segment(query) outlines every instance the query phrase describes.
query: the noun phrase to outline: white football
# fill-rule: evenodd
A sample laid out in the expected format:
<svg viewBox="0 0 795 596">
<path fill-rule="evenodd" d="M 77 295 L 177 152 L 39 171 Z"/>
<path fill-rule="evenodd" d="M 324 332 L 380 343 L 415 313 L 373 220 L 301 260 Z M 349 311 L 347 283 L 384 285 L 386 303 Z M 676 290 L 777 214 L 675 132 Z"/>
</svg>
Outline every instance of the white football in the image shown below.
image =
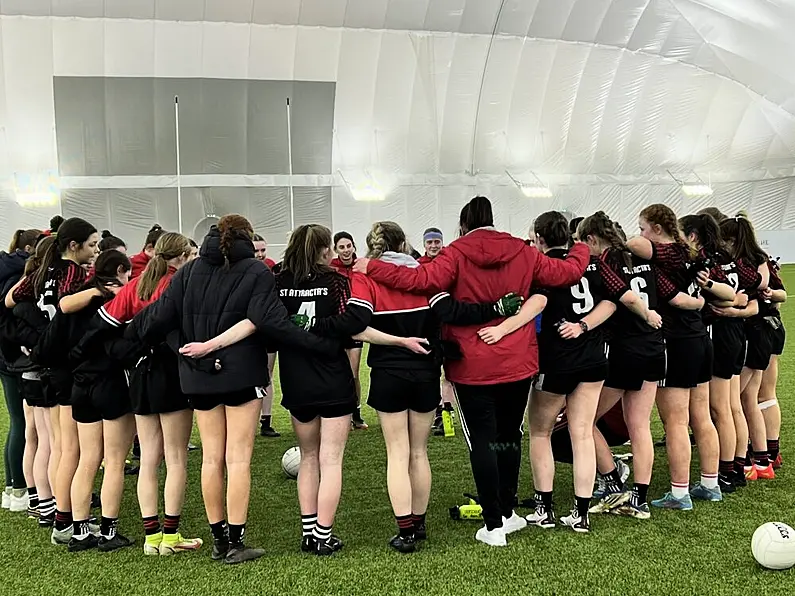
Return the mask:
<svg viewBox="0 0 795 596">
<path fill-rule="evenodd" d="M 795 530 L 788 525 L 780 522 L 769 522 L 762 525 L 754 532 L 751 544 L 753 556 L 760 565 L 771 570 L 784 570 L 795 566 Z"/>
<path fill-rule="evenodd" d="M 286 476 L 292 479 L 297 479 L 301 459 L 300 448 L 296 446 L 289 449 L 285 452 L 282 458 L 282 469 Z"/>
</svg>

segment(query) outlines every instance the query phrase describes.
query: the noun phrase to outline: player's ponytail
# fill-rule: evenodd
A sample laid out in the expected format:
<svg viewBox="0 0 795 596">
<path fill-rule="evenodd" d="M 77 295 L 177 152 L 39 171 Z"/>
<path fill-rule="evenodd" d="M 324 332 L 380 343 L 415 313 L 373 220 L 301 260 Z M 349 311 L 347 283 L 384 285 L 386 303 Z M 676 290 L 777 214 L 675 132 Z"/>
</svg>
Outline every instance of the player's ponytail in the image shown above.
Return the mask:
<svg viewBox="0 0 795 596">
<path fill-rule="evenodd" d="M 548 211 L 540 215 L 534 222 L 533 229 L 536 236 L 543 240 L 548 248 L 567 247 L 570 236 L 568 221 L 562 213 L 555 211 Z"/>
<path fill-rule="evenodd" d="M 631 257 L 624 241 L 618 232 L 616 225 L 603 211 L 598 211 L 592 215 L 583 219 L 578 228 L 577 233 L 580 240 L 585 241 L 590 235 L 608 246 L 607 250 L 611 251 L 622 260 L 627 267 L 632 267 L 632 262 Z"/>
<path fill-rule="evenodd" d="M 316 224 L 300 225 L 291 233 L 284 255 L 282 266 L 282 271 L 288 271 L 292 273 L 295 283 L 301 282 L 308 279 L 311 275 L 331 271 L 326 262 L 332 250 L 332 238 L 330 230 L 324 226 Z"/>
<path fill-rule="evenodd" d="M 106 300 L 111 298 L 113 294 L 109 288 L 111 286 L 121 287 L 123 283 L 119 278 L 119 272 L 129 272 L 131 269 L 131 264 L 125 253 L 117 250 L 108 250 L 99 255 L 94 265 L 94 274 L 84 285 L 81 289 L 98 289 Z"/>
<path fill-rule="evenodd" d="M 138 282 L 136 290 L 139 300 L 146 301 L 151 299 L 161 279 L 168 273 L 169 261 L 181 257 L 187 258 L 191 252 L 191 247 L 188 238 L 179 233 L 167 232 L 160 236 L 154 248 L 156 254 L 148 263 Z"/>
<path fill-rule="evenodd" d="M 693 259 L 697 256 L 697 251 L 687 243 L 678 226 L 678 222 L 674 211 L 666 205 L 662 204 L 652 204 L 643 209 L 640 213 L 640 216 L 652 225 L 659 225 L 662 231 L 671 238 L 674 242 L 687 248 L 690 258 Z"/>
<path fill-rule="evenodd" d="M 706 254 L 711 257 L 718 256 L 728 256 L 721 237 L 720 227 L 714 217 L 709 214 L 705 213 L 698 215 L 690 215 L 680 218 L 679 226 L 686 238 L 695 233 L 697 242 Z"/>
<path fill-rule="evenodd" d="M 752 223 L 747 217 L 739 215 L 733 218 L 728 218 L 720 223 L 720 229 L 724 240 L 732 245 L 733 258 L 741 259 L 757 267 L 766 262 L 769 258 L 766 252 L 759 246 Z"/>
<path fill-rule="evenodd" d="M 8 252 L 12 253 L 19 249 L 23 251 L 28 247 L 35 247 L 37 239 L 41 233 L 41 230 L 31 229 L 26 230 L 22 229 L 17 229 L 14 234 Z"/>
<path fill-rule="evenodd" d="M 378 259 L 387 251 L 398 252 L 405 252 L 406 248 L 406 236 L 402 229 L 397 223 L 389 221 L 382 221 L 374 224 L 366 239 L 368 250 L 368 258 Z"/>
</svg>

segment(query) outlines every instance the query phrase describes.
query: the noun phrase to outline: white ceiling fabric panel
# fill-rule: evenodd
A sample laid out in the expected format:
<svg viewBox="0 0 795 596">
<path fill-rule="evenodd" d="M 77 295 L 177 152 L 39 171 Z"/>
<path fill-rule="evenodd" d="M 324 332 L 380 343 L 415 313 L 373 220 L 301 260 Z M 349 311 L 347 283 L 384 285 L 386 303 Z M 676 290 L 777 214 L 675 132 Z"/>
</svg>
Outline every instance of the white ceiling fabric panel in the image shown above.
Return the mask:
<svg viewBox="0 0 795 596">
<path fill-rule="evenodd" d="M 370 172 L 386 190 L 387 201 L 377 204 L 355 203 L 337 175 L 330 205 L 334 225 L 365 233 L 374 218 L 397 219 L 416 235 L 433 220 L 451 234 L 462 203 L 476 192 L 488 193 L 501 210 L 500 224 L 524 235 L 533 217 L 545 207 L 573 210 L 604 209 L 634 230 L 638 208 L 660 199 L 683 211 L 712 202 L 727 210 L 750 209 L 762 229 L 795 229 L 795 70 L 790 66 L 795 52 L 795 9 L 792 2 L 762 0 L 335 0 L 0 0 L 0 91 L 0 177 L 53 169 L 57 165 L 52 76 L 139 77 L 320 81 L 336 83 L 331 173 L 342 171 L 350 180 Z M 536 176 L 551 185 L 556 197 L 548 201 L 527 201 L 506 176 L 506 170 L 525 182 Z M 686 201 L 665 170 L 684 180 L 708 179 L 716 190 L 712 198 Z M 171 195 L 138 195 L 136 200 L 164 203 Z M 256 198 L 254 192 L 236 193 L 233 203 Z M 98 188 L 113 188 L 114 180 L 97 180 Z"/>
</svg>

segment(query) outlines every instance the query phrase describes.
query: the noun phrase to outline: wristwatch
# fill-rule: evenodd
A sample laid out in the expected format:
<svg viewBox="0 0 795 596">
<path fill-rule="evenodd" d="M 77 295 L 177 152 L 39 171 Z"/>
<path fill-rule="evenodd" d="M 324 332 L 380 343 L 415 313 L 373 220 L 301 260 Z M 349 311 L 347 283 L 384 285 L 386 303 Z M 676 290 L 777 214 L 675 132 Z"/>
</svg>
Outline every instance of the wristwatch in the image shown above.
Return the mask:
<svg viewBox="0 0 795 596">
<path fill-rule="evenodd" d="M 579 325 L 582 331 L 582 333 L 585 333 L 589 331 L 589 328 L 587 323 L 583 320 L 581 320 L 580 322 L 579 320 Z"/>
<path fill-rule="evenodd" d="M 711 289 L 712 288 L 714 284 L 713 280 L 709 279 L 707 283 L 706 282 L 706 287 L 707 289 Z"/>
</svg>

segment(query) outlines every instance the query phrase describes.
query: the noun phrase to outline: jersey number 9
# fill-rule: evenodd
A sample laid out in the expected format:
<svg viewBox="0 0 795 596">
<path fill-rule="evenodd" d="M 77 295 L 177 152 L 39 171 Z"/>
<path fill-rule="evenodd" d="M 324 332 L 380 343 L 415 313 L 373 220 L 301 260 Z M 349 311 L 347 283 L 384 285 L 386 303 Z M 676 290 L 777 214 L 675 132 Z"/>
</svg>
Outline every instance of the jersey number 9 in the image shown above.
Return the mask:
<svg viewBox="0 0 795 596">
<path fill-rule="evenodd" d="M 578 284 L 571 286 L 571 293 L 575 301 L 573 304 L 573 310 L 575 314 L 582 315 L 590 312 L 594 306 L 594 300 L 590 290 L 588 279 L 583 277 Z"/>
</svg>

